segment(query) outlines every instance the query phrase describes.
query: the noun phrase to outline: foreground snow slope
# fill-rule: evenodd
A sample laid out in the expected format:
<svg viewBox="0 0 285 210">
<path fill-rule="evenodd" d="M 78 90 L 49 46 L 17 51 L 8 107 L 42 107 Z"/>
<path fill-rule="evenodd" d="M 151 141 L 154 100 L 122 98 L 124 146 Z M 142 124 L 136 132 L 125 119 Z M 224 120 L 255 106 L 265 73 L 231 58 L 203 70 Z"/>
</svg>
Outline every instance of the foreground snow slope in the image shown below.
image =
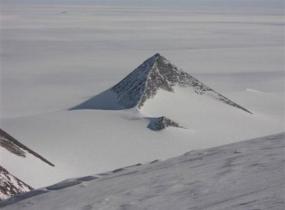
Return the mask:
<svg viewBox="0 0 285 210">
<path fill-rule="evenodd" d="M 262 209 L 283 210 L 285 206 L 285 199 L 284 195 L 285 183 L 284 177 L 285 169 L 284 161 L 285 135 L 282 133 L 205 150 L 190 151 L 181 156 L 160 162 L 156 161 L 148 164 L 118 169 L 104 174 L 67 180 L 56 185 L 41 189 L 30 194 L 21 195 L 0 204 L 6 210 L 39 210 L 63 209 L 74 210 L 96 210 L 101 209 L 115 210 L 141 209 L 160 210 L 186 209 L 190 210 L 203 209 L 220 210 L 225 209 L 238 210 L 251 209 Z"/>
</svg>

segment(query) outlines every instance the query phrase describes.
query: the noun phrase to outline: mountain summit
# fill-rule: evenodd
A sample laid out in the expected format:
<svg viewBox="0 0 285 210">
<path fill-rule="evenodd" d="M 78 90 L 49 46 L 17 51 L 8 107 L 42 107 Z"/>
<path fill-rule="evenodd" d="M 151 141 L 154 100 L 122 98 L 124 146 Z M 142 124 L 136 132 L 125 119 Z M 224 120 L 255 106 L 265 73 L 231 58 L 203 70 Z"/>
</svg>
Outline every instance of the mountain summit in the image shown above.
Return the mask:
<svg viewBox="0 0 285 210">
<path fill-rule="evenodd" d="M 239 105 L 201 82 L 186 72 L 179 69 L 163 56 L 157 53 L 146 60 L 132 72 L 116 85 L 98 95 L 93 97 L 71 109 L 105 109 L 110 110 L 127 109 L 135 107 L 139 109 L 142 108 L 146 101 L 151 98 L 154 98 L 160 89 L 170 92 L 175 92 L 174 88 L 177 87 L 188 88 L 192 88 L 196 94 L 203 95 L 207 95 L 229 105 L 242 110 L 248 113 L 252 113 L 249 110 Z"/>
</svg>

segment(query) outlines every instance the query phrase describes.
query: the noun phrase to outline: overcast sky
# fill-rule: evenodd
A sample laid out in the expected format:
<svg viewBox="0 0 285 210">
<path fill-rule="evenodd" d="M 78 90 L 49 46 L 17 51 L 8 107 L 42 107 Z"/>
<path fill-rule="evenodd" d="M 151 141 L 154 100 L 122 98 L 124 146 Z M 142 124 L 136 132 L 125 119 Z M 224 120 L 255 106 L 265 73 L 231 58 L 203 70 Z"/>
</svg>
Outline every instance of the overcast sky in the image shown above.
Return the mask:
<svg viewBox="0 0 285 210">
<path fill-rule="evenodd" d="M 71 4 L 98 4 L 121 5 L 140 5 L 151 6 L 149 5 L 158 6 L 191 6 L 196 5 L 229 6 L 256 6 L 265 7 L 263 6 L 270 7 L 279 8 L 284 6 L 284 0 L 1 0 L 2 3 L 52 3 L 56 4 L 57 3 L 62 4 L 60 3 Z"/>
</svg>

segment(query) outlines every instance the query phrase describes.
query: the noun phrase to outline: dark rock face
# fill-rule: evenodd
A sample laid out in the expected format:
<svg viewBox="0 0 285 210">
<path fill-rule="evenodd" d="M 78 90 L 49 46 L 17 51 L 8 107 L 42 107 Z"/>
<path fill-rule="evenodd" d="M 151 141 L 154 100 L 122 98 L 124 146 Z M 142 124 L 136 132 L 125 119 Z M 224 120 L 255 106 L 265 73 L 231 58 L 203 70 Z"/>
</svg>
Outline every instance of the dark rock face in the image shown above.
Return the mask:
<svg viewBox="0 0 285 210">
<path fill-rule="evenodd" d="M 239 105 L 215 91 L 187 73 L 179 69 L 165 58 L 159 54 L 155 54 L 155 55 L 148 59 L 142 64 L 138 67 L 120 82 L 114 86 L 111 90 L 115 92 L 117 96 L 119 103 L 126 108 L 131 108 L 136 106 L 140 108 L 144 105 L 145 101 L 155 96 L 158 90 L 161 89 L 172 92 L 174 91 L 173 87 L 176 86 L 185 87 L 189 87 L 193 88 L 196 93 L 201 95 L 208 94 L 213 97 L 227 104 L 240 109 L 249 113 L 251 113 L 250 111 Z"/>
<path fill-rule="evenodd" d="M 18 146 L 14 144 L 7 139 L 2 136 L 0 136 L 0 146 L 6 149 L 12 153 L 19 156 L 24 157 L 26 156 L 26 154 L 24 150 L 23 150 Z"/>
<path fill-rule="evenodd" d="M 33 189 L 31 187 L 25 183 L 9 173 L 7 170 L 0 166 L 0 201 L 8 198 L 17 194 L 27 192 Z"/>
<path fill-rule="evenodd" d="M 120 82 L 111 89 L 116 93 L 120 104 L 124 105 L 125 108 L 131 108 L 135 106 L 140 102 L 141 98 L 145 93 L 146 84 L 147 82 L 149 73 L 151 69 L 152 69 L 156 59 L 155 57 L 151 57 L 138 67 Z M 152 93 L 150 94 L 154 94 L 154 91 L 151 89 L 148 90 Z"/>
<path fill-rule="evenodd" d="M 181 129 L 181 126 L 177 123 L 168 118 L 163 116 L 163 117 L 154 118 L 150 118 L 150 123 L 148 124 L 148 128 L 155 131 L 159 131 L 165 129 L 165 128 L 170 126 L 173 127 L 180 127 Z"/>
</svg>

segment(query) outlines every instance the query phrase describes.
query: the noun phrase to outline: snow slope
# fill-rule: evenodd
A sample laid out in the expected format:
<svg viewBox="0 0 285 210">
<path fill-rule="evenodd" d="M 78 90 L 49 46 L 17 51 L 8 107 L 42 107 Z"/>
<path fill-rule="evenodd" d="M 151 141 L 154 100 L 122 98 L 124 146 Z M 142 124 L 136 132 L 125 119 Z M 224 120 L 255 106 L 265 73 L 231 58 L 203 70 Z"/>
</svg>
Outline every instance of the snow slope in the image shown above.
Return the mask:
<svg viewBox="0 0 285 210">
<path fill-rule="evenodd" d="M 284 190 L 285 186 L 284 174 L 285 168 L 284 161 L 285 133 L 273 135 L 213 148 L 188 152 L 183 155 L 163 161 L 154 161 L 148 164 L 121 168 L 101 174 L 66 180 L 60 183 L 29 193 L 17 196 L 0 204 L 6 210 L 26 209 L 31 210 L 47 210 L 58 209 L 81 210 L 104 209 L 109 210 L 128 209 L 171 210 L 175 209 L 184 210 L 205 209 L 218 210 L 229 209 L 233 210 L 256 209 L 265 210 L 269 209 L 276 210 L 283 210 L 285 206 Z"/>
</svg>

